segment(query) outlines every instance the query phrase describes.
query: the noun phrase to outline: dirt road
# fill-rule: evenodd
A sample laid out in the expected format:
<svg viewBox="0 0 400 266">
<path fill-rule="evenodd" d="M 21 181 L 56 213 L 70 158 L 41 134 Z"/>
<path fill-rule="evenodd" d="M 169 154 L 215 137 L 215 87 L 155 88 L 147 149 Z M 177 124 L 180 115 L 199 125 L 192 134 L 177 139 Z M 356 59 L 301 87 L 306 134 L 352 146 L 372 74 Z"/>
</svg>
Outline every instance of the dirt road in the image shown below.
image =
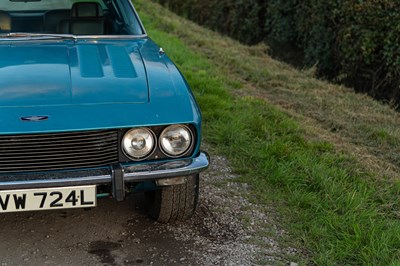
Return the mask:
<svg viewBox="0 0 400 266">
<path fill-rule="evenodd" d="M 257 226 L 270 224 L 272 229 L 276 228 L 269 217 L 259 211 L 257 207 L 246 200 L 243 195 L 247 190 L 247 185 L 229 182 L 233 176 L 224 158 L 214 157 L 212 168 L 204 174 L 202 179 L 200 205 L 194 217 L 187 222 L 173 225 L 158 224 L 147 218 L 144 213 L 143 202 L 140 195 L 136 195 L 121 203 L 108 199 L 98 200 L 98 207 L 88 211 L 76 210 L 18 213 L 4 214 L 0 216 L 0 265 L 235 265 L 276 264 L 280 265 L 288 263 L 280 256 L 288 250 L 281 250 L 274 238 L 258 236 Z M 244 216 L 248 224 L 243 226 Z"/>
<path fill-rule="evenodd" d="M 192 245 L 189 241 L 177 241 L 172 234 L 165 230 L 164 226 L 153 222 L 144 215 L 140 207 L 140 197 L 131 197 L 126 201 L 119 204 L 112 200 L 103 199 L 98 202 L 99 207 L 93 209 L 89 211 L 78 210 L 35 212 L 2 215 L 0 219 L 0 233 L 2 240 L 0 244 L 1 257 L 0 262 L 4 265 L 41 265 L 46 264 L 53 265 L 57 264 L 68 265 L 92 265 L 96 264 L 123 265 L 149 264 L 158 265 L 186 263 L 193 264 L 189 251 Z"/>
</svg>

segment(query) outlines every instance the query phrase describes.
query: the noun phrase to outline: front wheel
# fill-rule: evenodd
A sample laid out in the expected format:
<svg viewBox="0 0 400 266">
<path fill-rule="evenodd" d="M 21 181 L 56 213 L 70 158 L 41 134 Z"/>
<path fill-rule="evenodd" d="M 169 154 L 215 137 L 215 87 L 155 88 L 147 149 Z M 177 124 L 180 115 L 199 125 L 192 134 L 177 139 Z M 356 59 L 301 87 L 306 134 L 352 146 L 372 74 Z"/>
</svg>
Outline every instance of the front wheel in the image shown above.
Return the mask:
<svg viewBox="0 0 400 266">
<path fill-rule="evenodd" d="M 199 192 L 199 174 L 191 176 L 188 176 L 186 182 L 182 184 L 165 187 L 154 191 L 145 192 L 145 195 L 148 207 L 149 215 L 160 223 L 173 223 L 179 221 L 184 221 L 190 218 L 194 213 L 198 202 Z"/>
</svg>

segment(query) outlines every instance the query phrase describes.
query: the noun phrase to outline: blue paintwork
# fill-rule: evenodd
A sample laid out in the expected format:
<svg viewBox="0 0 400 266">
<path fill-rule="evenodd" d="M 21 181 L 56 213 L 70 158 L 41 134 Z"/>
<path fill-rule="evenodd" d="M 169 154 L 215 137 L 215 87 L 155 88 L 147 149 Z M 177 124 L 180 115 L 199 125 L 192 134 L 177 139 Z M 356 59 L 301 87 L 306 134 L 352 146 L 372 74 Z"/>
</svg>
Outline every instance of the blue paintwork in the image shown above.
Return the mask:
<svg viewBox="0 0 400 266">
<path fill-rule="evenodd" d="M 12 134 L 75 131 L 98 129 L 161 125 L 180 123 L 192 123 L 200 131 L 201 115 L 193 96 L 185 81 L 175 66 L 166 55 L 160 55 L 158 46 L 148 38 L 128 40 L 85 40 L 43 41 L 39 42 L 31 41 L 14 43 L 0 42 L 0 134 Z M 38 122 L 22 122 L 19 117 L 39 115 L 49 116 L 49 120 Z"/>
<path fill-rule="evenodd" d="M 5 107 L 14 106 L 18 107 L 33 106 L 42 106 L 118 103 L 145 103 L 149 101 L 147 84 L 145 71 L 142 59 L 137 45 L 129 43 L 122 44 L 118 42 L 110 43 L 54 43 L 36 44 L 30 42 L 11 46 L 0 46 L 0 106 Z"/>
</svg>

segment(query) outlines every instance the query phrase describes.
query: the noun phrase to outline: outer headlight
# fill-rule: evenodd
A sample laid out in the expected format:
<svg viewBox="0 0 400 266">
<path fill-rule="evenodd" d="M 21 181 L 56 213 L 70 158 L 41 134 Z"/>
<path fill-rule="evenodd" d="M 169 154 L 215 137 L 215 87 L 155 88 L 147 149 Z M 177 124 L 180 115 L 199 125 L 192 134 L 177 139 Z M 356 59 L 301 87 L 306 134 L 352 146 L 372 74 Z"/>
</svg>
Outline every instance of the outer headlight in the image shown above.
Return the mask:
<svg viewBox="0 0 400 266">
<path fill-rule="evenodd" d="M 171 157 L 177 157 L 181 155 L 188 151 L 192 144 L 193 140 L 193 136 L 189 128 L 183 125 L 173 125 L 168 127 L 163 130 L 160 136 L 160 146 L 162 151 L 167 155 Z"/>
<path fill-rule="evenodd" d="M 154 149 L 155 145 L 155 138 L 153 132 L 146 128 L 136 128 L 128 131 L 124 136 L 122 140 L 122 146 L 123 150 L 127 156 L 134 160 L 138 160 L 143 159 L 150 155 Z"/>
</svg>

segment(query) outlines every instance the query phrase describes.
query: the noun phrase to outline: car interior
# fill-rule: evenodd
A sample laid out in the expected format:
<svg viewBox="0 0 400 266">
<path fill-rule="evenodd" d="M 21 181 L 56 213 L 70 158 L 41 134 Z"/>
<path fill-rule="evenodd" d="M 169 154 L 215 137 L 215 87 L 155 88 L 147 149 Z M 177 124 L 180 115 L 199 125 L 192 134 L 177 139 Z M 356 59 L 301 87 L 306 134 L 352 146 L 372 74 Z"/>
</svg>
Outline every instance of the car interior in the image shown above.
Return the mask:
<svg viewBox="0 0 400 266">
<path fill-rule="evenodd" d="M 132 28 L 126 27 L 126 23 L 123 23 L 118 8 L 114 5 L 113 1 L 107 1 L 108 8 L 103 9 L 101 4 L 92 1 L 90 2 L 79 2 L 73 3 L 71 9 L 59 9 L 40 11 L 8 11 L 0 10 L 0 33 L 16 32 L 33 33 L 63 34 L 86 35 L 123 35 L 136 34 L 139 32 L 132 32 Z"/>
</svg>

